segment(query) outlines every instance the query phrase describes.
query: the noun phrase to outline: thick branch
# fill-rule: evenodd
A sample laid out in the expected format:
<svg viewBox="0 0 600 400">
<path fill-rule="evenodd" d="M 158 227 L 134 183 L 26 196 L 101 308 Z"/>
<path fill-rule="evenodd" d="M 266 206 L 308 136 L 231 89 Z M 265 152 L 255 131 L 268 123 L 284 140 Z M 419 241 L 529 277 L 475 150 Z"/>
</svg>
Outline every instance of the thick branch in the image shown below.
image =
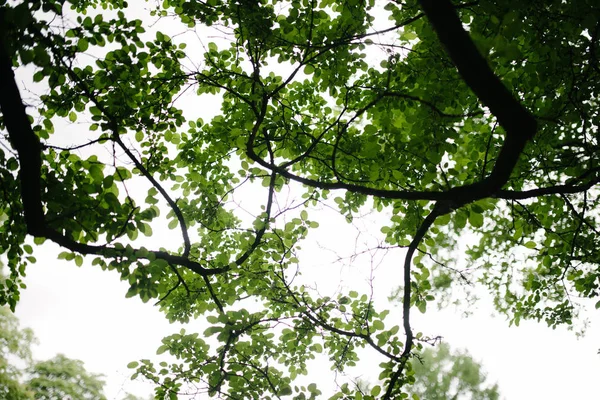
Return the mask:
<svg viewBox="0 0 600 400">
<path fill-rule="evenodd" d="M 18 151 L 20 168 L 19 173 L 21 196 L 25 213 L 25 220 L 28 233 L 38 237 L 44 230 L 44 215 L 42 206 L 40 181 L 41 161 L 41 145 L 39 139 L 32 130 L 15 78 L 12 66 L 12 60 L 6 52 L 6 48 L 2 37 L 0 37 L 0 109 L 3 115 L 3 122 L 8 132 L 11 145 Z"/>
<path fill-rule="evenodd" d="M 490 175 L 478 184 L 471 187 L 456 188 L 455 193 L 459 196 L 461 204 L 491 195 L 506 184 L 527 142 L 535 135 L 537 128 L 536 120 L 509 91 L 491 69 L 463 27 L 456 10 L 449 0 L 419 0 L 423 9 L 448 54 L 456 66 L 459 73 L 465 82 L 497 119 L 506 132 L 506 139 Z"/>
<path fill-rule="evenodd" d="M 524 141 L 532 138 L 536 131 L 536 123 L 534 118 L 513 96 L 491 69 L 484 58 L 479 52 L 468 34 L 465 30 L 455 8 L 449 0 L 419 0 L 424 11 L 451 59 L 457 67 L 458 71 L 465 82 L 498 119 L 500 123 L 510 135 L 518 136 Z"/>
</svg>

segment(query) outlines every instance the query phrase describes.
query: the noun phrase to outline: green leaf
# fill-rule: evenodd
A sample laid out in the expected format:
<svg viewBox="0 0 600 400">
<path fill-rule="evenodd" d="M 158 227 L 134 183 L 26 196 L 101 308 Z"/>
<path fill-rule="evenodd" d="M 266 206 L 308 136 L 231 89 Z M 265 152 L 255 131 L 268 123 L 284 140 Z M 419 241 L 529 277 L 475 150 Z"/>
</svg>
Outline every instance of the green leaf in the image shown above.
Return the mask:
<svg viewBox="0 0 600 400">
<path fill-rule="evenodd" d="M 101 165 L 97 164 L 92 164 L 90 167 L 89 171 L 94 181 L 99 182 L 103 182 L 104 178 L 104 176 Z"/>
<path fill-rule="evenodd" d="M 374 320 L 372 323 L 372 325 L 373 329 L 378 330 L 383 330 L 385 327 L 384 323 L 380 320 Z"/>
<path fill-rule="evenodd" d="M 214 326 L 207 328 L 204 332 L 204 336 L 207 337 L 209 337 L 217 333 L 220 333 L 223 329 L 222 327 L 218 326 Z"/>
<path fill-rule="evenodd" d="M 468 220 L 471 226 L 475 227 L 473 228 L 478 228 L 482 227 L 484 223 L 484 219 L 482 214 L 472 211 L 469 213 L 469 217 Z"/>
<path fill-rule="evenodd" d="M 80 38 L 77 44 L 78 51 L 80 52 L 84 52 L 88 49 L 89 45 L 87 38 Z"/>
<path fill-rule="evenodd" d="M 377 385 L 375 385 L 371 390 L 371 396 L 376 397 L 381 393 L 381 386 Z"/>
<path fill-rule="evenodd" d="M 285 386 L 281 388 L 279 392 L 279 396 L 287 396 L 292 394 L 293 392 L 291 387 L 289 386 Z"/>
</svg>

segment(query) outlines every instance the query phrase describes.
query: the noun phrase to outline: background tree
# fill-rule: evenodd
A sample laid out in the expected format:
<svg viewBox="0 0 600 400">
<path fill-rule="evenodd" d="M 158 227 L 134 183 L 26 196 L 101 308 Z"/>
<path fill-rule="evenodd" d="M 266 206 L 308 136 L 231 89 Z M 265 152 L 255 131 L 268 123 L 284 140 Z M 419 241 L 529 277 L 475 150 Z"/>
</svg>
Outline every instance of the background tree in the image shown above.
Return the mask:
<svg viewBox="0 0 600 400">
<path fill-rule="evenodd" d="M 23 363 L 26 367 L 31 361 L 31 353 L 30 346 L 35 340 L 32 330 L 19 328 L 18 320 L 7 307 L 0 307 L 0 398 L 19 400 L 33 398 L 31 392 L 21 383 L 22 373 L 22 368 L 14 364 Z"/>
<path fill-rule="evenodd" d="M 158 353 L 168 352 L 179 360 L 158 369 L 148 360 L 141 361 L 136 371 L 157 383 L 157 395 L 174 397 L 188 384 L 199 392 L 236 398 L 271 397 L 293 394 L 298 398 L 315 397 L 320 391 L 316 384 L 295 385 L 296 378 L 309 372 L 308 363 L 322 352 L 338 372 L 357 365 L 362 347 L 379 356 L 380 381 L 367 396 L 391 399 L 405 395 L 412 357 L 429 338 L 411 328 L 411 310 L 425 311 L 441 290 L 461 280 L 482 284 L 494 297 L 495 307 L 517 325 L 522 318 L 543 320 L 551 326 L 573 323 L 578 311 L 577 297 L 597 299 L 599 291 L 598 169 L 599 9 L 596 1 L 545 2 L 419 0 L 383 2 L 383 10 L 372 1 L 318 1 L 165 0 L 143 20 L 137 19 L 143 7 L 116 0 L 43 0 L 0 3 L 0 104 L 5 150 L 0 151 L 0 247 L 7 256 L 10 274 L 0 290 L 0 302 L 16 307 L 26 264 L 34 261 L 28 237 L 37 245 L 50 240 L 66 250 L 60 256 L 81 266 L 88 255 L 101 268 L 118 271 L 131 286 L 128 295 L 156 301 L 169 320 L 183 322 L 202 316 L 210 326 L 203 334 L 181 332 L 165 338 Z M 350 222 L 367 206 L 390 216 L 381 230 L 389 248 L 405 250 L 401 277 L 402 321 L 392 321 L 378 305 L 373 291 L 353 287 L 326 297 L 297 281 L 300 243 L 318 224 L 309 214 L 319 207 L 335 209 Z M 480 242 L 466 251 L 469 271 L 461 271 L 449 256 L 466 233 L 474 233 Z M 14 76 L 15 69 L 43 87 L 40 97 L 25 100 Z M 191 92 L 221 106 L 219 115 L 199 118 L 199 103 L 183 104 Z M 166 226 L 181 235 L 177 245 L 140 238 Z M 263 194 L 262 201 L 249 211 L 235 200 L 250 192 Z M 331 398 L 355 398 L 355 391 L 342 384 Z M 150 17 L 170 18 L 169 36 Z M 213 37 L 216 30 L 223 39 L 207 43 L 184 38 Z M 69 123 L 76 122 L 77 135 L 63 135 Z"/>
<path fill-rule="evenodd" d="M 82 361 L 68 358 L 61 354 L 60 354 L 49 360 L 36 362 L 29 371 L 26 385 L 34 394 L 34 399 L 47 400 L 61 399 L 80 400 L 106 400 L 103 391 L 104 383 L 101 379 L 101 375 L 91 374 L 86 371 Z"/>
<path fill-rule="evenodd" d="M 86 371 L 82 361 L 72 359 L 60 354 L 49 360 L 41 361 L 32 361 L 31 345 L 36 342 L 33 332 L 27 328 L 20 328 L 18 319 L 14 315 L 7 307 L 0 307 L 0 395 L 2 399 L 15 400 L 27 399 L 46 400 L 64 399 L 77 400 L 105 400 L 103 393 L 104 382 L 100 379 L 102 375 L 92 374 Z"/>
<path fill-rule="evenodd" d="M 123 400 L 153 400 L 156 398 L 152 395 L 147 396 L 149 397 L 141 397 L 128 393 L 127 393 Z"/>
<path fill-rule="evenodd" d="M 419 361 L 414 361 L 412 365 L 414 372 L 415 382 L 411 390 L 419 399 L 436 400 L 498 400 L 500 396 L 498 386 L 487 384 L 487 378 L 480 365 L 465 351 L 452 352 L 449 345 L 443 342 L 435 348 L 427 348 L 420 354 Z"/>
<path fill-rule="evenodd" d="M 458 351 L 452 352 L 448 343 L 442 342 L 434 348 L 429 346 L 419 355 L 419 359 L 412 362 L 414 381 L 410 390 L 413 398 L 424 400 L 498 400 L 500 396 L 498 386 L 488 384 L 486 376 L 481 365 L 477 362 L 465 351 Z M 372 390 L 372 386 L 369 382 L 359 378 L 354 382 L 360 394 L 368 396 Z"/>
</svg>

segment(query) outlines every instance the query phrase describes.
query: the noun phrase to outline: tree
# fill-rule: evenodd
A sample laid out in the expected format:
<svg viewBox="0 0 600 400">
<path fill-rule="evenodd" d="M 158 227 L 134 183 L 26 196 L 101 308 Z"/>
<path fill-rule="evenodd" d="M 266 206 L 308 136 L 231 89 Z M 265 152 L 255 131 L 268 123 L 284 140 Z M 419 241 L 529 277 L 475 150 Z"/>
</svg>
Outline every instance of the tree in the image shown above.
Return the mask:
<svg viewBox="0 0 600 400">
<path fill-rule="evenodd" d="M 32 361 L 31 345 L 36 342 L 33 332 L 27 328 L 20 328 L 18 320 L 7 307 L 0 307 L 0 394 L 3 399 L 18 400 L 38 399 L 43 400 L 65 399 L 76 400 L 106 400 L 106 396 L 102 395 L 104 384 L 99 375 L 91 374 L 86 371 L 82 361 L 72 359 L 60 354 L 49 360 L 36 362 Z"/>
<path fill-rule="evenodd" d="M 466 352 L 451 352 L 450 346 L 442 342 L 436 349 L 428 348 L 423 351 L 419 360 L 412 363 L 415 379 L 415 383 L 411 389 L 413 393 L 417 394 L 419 399 L 436 400 L 458 400 L 462 399 L 481 400 L 496 400 L 500 399 L 498 385 L 490 385 L 486 383 L 486 376 L 483 372 L 481 366 Z"/>
<path fill-rule="evenodd" d="M 31 394 L 23 384 L 19 383 L 23 373 L 18 367 L 14 365 L 17 361 L 26 364 L 31 362 L 31 355 L 30 346 L 35 340 L 32 330 L 26 329 L 20 329 L 18 320 L 7 307 L 0 307 L 0 398 L 19 400 L 24 399 L 32 399 Z"/>
<path fill-rule="evenodd" d="M 104 382 L 100 379 L 100 375 L 91 374 L 86 371 L 82 361 L 68 358 L 61 354 L 59 354 L 52 359 L 35 363 L 29 372 L 30 376 L 26 384 L 33 391 L 35 399 L 46 400 L 60 399 L 81 400 L 107 400 L 103 393 Z"/>
<path fill-rule="evenodd" d="M 410 390 L 413 394 L 413 398 L 425 400 L 498 400 L 500 395 L 497 384 L 492 385 L 488 384 L 486 376 L 481 367 L 466 351 L 451 352 L 451 347 L 447 343 L 441 342 L 436 349 L 429 347 L 420 353 L 418 360 L 412 362 L 414 382 Z M 361 379 L 356 379 L 355 384 L 362 394 L 369 394 L 372 390 L 372 385 Z"/>
<path fill-rule="evenodd" d="M 0 106 L 7 150 L 1 151 L 0 242 L 11 272 L 0 293 L 0 302 L 16 306 L 26 264 L 34 261 L 31 243 L 55 242 L 65 250 L 60 256 L 82 266 L 85 256 L 102 269 L 115 270 L 131 285 L 128 295 L 156 301 L 170 321 L 204 317 L 210 326 L 202 335 L 183 332 L 166 338 L 158 353 L 168 352 L 179 360 L 158 368 L 144 359 L 135 371 L 157 382 L 157 396 L 174 397 L 188 385 L 199 392 L 241 398 L 284 396 L 315 397 L 320 391 L 316 384 L 296 385 L 296 377 L 309 373 L 308 362 L 323 352 L 338 372 L 359 364 L 359 349 L 367 348 L 384 359 L 379 365 L 381 383 L 365 397 L 400 398 L 411 381 L 410 368 L 426 337 L 411 329 L 412 308 L 423 311 L 448 285 L 465 280 L 483 285 L 495 298 L 495 307 L 517 325 L 524 318 L 546 321 L 550 326 L 575 323 L 578 307 L 574 296 L 596 299 L 599 293 L 598 162 L 599 8 L 595 1 L 530 1 L 484 0 L 464 2 L 446 0 L 388 1 L 382 10 L 374 1 L 166 0 L 140 20 L 141 5 L 129 8 L 124 0 L 43 0 L 0 2 Z M 325 297 L 295 282 L 300 242 L 319 224 L 311 215 L 317 207 L 333 207 L 350 222 L 366 207 L 388 213 L 390 220 L 381 229 L 388 247 L 405 249 L 401 286 L 403 318 L 398 325 L 359 287 Z M 468 272 L 452 263 L 451 250 L 463 250 L 457 239 L 472 232 L 479 242 L 467 250 Z M 220 102 L 220 113 L 206 122 L 197 114 L 201 103 L 186 104 L 192 91 L 201 99 Z M 163 239 L 155 249 L 140 237 L 166 228 L 175 229 L 181 240 L 174 246 Z M 45 88 L 39 97 L 25 100 L 14 70 Z M 250 218 L 234 199 L 250 190 L 263 196 Z M 356 398 L 349 385 L 342 385 L 332 398 Z M 157 29 L 166 18 L 170 34 Z M 60 135 L 66 129 L 76 130 L 76 135 Z"/>
<path fill-rule="evenodd" d="M 132 395 L 134 394 L 127 393 L 123 400 L 153 400 L 156 398 L 152 395 L 148 396 L 149 397 L 143 398 L 138 396 Z"/>
</svg>

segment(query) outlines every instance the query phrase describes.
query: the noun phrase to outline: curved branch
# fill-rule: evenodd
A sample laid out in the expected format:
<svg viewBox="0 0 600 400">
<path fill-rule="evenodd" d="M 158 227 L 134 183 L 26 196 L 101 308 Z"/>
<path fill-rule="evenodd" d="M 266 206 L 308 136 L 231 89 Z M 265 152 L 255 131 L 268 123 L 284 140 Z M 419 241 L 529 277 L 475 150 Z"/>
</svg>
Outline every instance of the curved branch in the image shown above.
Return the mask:
<svg viewBox="0 0 600 400">
<path fill-rule="evenodd" d="M 524 142 L 532 138 L 536 131 L 536 120 L 513 96 L 491 69 L 484 58 L 479 52 L 469 35 L 465 30 L 455 8 L 449 0 L 420 0 L 421 5 L 440 41 L 444 46 L 448 54 L 456 66 L 461 77 L 477 96 L 490 110 L 498 119 L 500 124 L 507 132 L 508 136 L 517 136 Z"/>
<path fill-rule="evenodd" d="M 269 221 L 271 217 L 271 212 L 274 196 L 276 180 L 277 176 L 276 173 L 272 173 L 270 179 L 268 196 L 264 214 L 265 214 L 262 227 L 256 232 L 255 238 L 252 244 L 235 262 L 236 265 L 242 265 L 250 256 L 259 245 L 266 230 L 269 225 Z"/>
<path fill-rule="evenodd" d="M 535 134 L 537 130 L 537 122 L 533 116 L 511 93 L 494 73 L 483 56 L 479 52 L 469 35 L 465 30 L 455 8 L 449 0 L 420 0 L 421 5 L 440 41 L 458 70 L 461 77 L 481 101 L 497 119 L 506 132 L 506 138 L 490 175 L 467 192 L 463 188 L 454 192 L 460 197 L 461 205 L 479 198 L 490 196 L 505 185 L 518 161 L 526 144 Z"/>
<path fill-rule="evenodd" d="M 412 241 L 409 246 L 405 257 L 403 275 L 403 281 L 404 285 L 403 292 L 403 326 L 405 331 L 406 339 L 404 349 L 400 357 L 400 362 L 396 371 L 392 376 L 383 399 L 388 400 L 392 399 L 393 390 L 401 376 L 404 370 L 412 349 L 414 339 L 410 323 L 411 295 L 411 268 L 412 258 L 422 240 L 430 228 L 438 217 L 448 212 L 444 204 L 437 202 L 433 209 L 423 221 L 419 227 Z"/>
<path fill-rule="evenodd" d="M 125 153 L 144 177 L 152 184 L 167 202 L 173 211 L 179 223 L 184 243 L 184 249 L 183 256 L 187 258 L 191 250 L 191 245 L 187 226 L 182 211 L 176 203 L 161 185 L 126 146 L 120 138 L 116 124 L 111 117 L 111 122 L 113 133 L 113 139 Z"/>
</svg>

